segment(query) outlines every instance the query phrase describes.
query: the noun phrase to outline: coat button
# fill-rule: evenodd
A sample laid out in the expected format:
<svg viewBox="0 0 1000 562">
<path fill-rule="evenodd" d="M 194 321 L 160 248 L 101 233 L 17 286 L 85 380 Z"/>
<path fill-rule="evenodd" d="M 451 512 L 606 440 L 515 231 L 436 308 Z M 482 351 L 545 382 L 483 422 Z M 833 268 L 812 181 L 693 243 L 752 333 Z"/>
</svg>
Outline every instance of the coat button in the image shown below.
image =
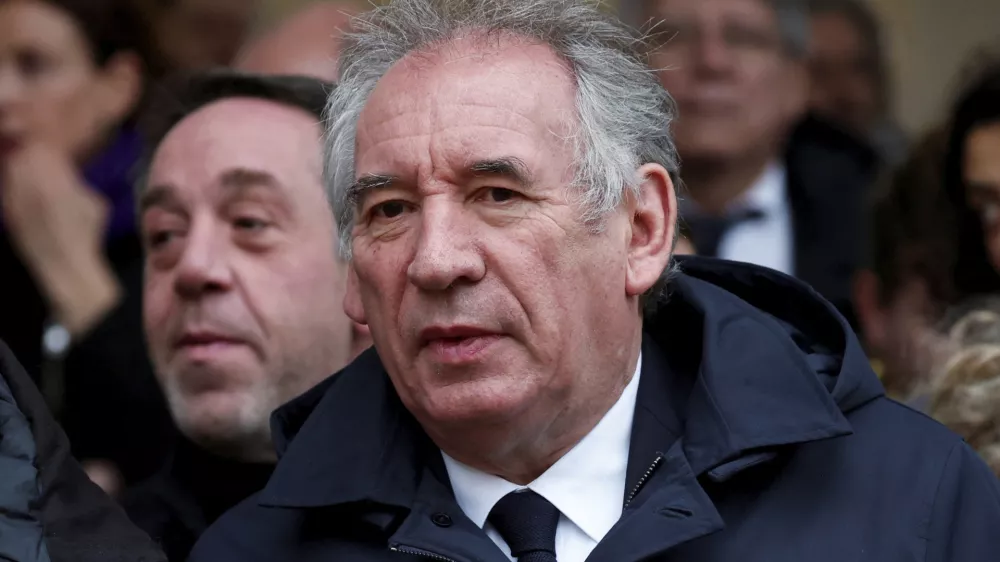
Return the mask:
<svg viewBox="0 0 1000 562">
<path fill-rule="evenodd" d="M 434 513 L 431 517 L 432 522 L 439 527 L 446 528 L 451 526 L 453 522 L 451 517 L 447 514 L 438 512 L 439 513 Z"/>
</svg>

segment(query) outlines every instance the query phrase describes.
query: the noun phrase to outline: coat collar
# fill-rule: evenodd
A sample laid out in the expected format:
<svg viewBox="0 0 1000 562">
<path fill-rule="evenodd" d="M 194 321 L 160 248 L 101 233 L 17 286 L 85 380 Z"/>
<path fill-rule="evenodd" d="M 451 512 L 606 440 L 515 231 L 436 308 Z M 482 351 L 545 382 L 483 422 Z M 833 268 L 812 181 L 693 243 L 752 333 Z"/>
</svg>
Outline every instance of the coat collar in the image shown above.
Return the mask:
<svg viewBox="0 0 1000 562">
<path fill-rule="evenodd" d="M 732 264 L 690 262 L 698 276 L 682 275 L 673 281 L 674 292 L 668 304 L 656 316 L 647 319 L 643 366 L 630 450 L 627 491 L 635 487 L 654 458 L 664 456 L 678 441 L 694 474 L 729 475 L 755 463 L 755 455 L 770 448 L 847 435 L 852 429 L 842 413 L 881 394 L 881 389 L 866 363 L 853 336 L 848 333 L 830 339 L 829 345 L 803 350 L 802 334 L 788 330 L 786 314 L 768 315 L 708 280 L 732 269 Z M 352 504 L 373 504 L 410 509 L 427 471 L 447 484 L 447 477 L 438 450 L 401 403 L 375 351 L 370 349 L 344 370 L 305 395 L 277 411 L 272 420 L 280 461 L 271 480 L 258 498 L 262 505 L 303 508 Z M 753 284 L 762 270 L 749 266 L 735 270 L 741 283 Z M 842 385 L 843 371 L 864 368 L 860 384 Z M 801 293 L 802 286 L 791 280 L 788 285 Z M 788 299 L 788 290 L 776 291 Z"/>
</svg>

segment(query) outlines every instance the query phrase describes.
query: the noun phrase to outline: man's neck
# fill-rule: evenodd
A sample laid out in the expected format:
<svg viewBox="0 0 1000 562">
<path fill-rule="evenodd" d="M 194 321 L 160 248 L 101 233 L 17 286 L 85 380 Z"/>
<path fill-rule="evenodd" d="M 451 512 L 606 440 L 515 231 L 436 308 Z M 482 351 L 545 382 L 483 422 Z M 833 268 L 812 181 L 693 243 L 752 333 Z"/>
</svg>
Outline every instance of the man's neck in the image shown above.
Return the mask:
<svg viewBox="0 0 1000 562">
<path fill-rule="evenodd" d="M 724 215 L 734 201 L 739 200 L 763 174 L 767 167 L 773 160 L 769 158 L 755 158 L 736 162 L 721 162 L 717 160 L 685 160 L 683 173 L 684 181 L 688 189 L 688 195 L 697 205 L 699 210 L 707 214 L 718 216 Z"/>
</svg>

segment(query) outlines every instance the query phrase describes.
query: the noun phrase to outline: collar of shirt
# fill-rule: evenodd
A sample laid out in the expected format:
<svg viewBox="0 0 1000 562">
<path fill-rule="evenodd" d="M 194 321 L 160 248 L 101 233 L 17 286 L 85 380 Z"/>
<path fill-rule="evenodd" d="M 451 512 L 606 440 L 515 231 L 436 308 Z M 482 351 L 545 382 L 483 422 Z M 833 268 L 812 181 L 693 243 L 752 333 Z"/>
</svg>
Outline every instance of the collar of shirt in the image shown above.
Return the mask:
<svg viewBox="0 0 1000 562">
<path fill-rule="evenodd" d="M 525 486 L 520 486 L 460 463 L 442 452 L 446 467 L 458 504 L 469 518 L 480 527 L 485 527 L 489 513 L 497 502 L 509 493 L 527 487 L 547 499 L 567 518 L 595 542 L 600 542 L 621 516 L 624 500 L 629 446 L 641 366 L 641 354 L 634 375 L 617 401 L 596 426 L 575 446 L 533 482 Z"/>
<path fill-rule="evenodd" d="M 786 190 L 787 172 L 784 166 L 777 162 L 771 162 L 762 173 L 746 191 L 736 200 L 729 204 L 727 211 L 733 213 L 743 210 L 753 210 L 761 212 L 766 217 L 782 212 L 787 205 Z M 697 203 L 693 199 L 687 198 L 681 202 L 681 215 L 698 215 L 702 213 Z"/>
</svg>

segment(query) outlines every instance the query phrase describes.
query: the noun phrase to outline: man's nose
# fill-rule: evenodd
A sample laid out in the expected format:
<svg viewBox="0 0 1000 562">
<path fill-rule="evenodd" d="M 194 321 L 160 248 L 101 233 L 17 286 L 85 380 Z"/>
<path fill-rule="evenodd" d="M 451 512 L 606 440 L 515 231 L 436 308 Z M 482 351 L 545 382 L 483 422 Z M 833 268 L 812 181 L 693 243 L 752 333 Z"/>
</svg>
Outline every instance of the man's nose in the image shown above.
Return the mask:
<svg viewBox="0 0 1000 562">
<path fill-rule="evenodd" d="M 476 218 L 467 215 L 461 204 L 449 201 L 428 201 L 422 209 L 421 228 L 414 256 L 407 270 L 408 279 L 419 288 L 428 291 L 444 291 L 456 284 L 478 282 L 485 274 L 486 267 L 476 243 Z"/>
<path fill-rule="evenodd" d="M 178 294 L 187 299 L 197 299 L 208 293 L 223 292 L 232 286 L 232 278 L 228 255 L 225 247 L 226 239 L 224 233 L 205 224 L 197 226 L 190 231 L 187 243 L 178 263 L 175 280 L 175 289 Z"/>
<path fill-rule="evenodd" d="M 22 99 L 24 94 L 23 82 L 9 64 L 4 64 L 0 61 L 0 114 L 12 110 L 11 106 Z"/>
<path fill-rule="evenodd" d="M 697 38 L 693 47 L 692 60 L 691 62 L 698 71 L 709 74 L 721 74 L 727 72 L 732 68 L 734 55 L 732 47 L 728 44 L 721 33 L 703 31 L 697 34 Z"/>
</svg>

